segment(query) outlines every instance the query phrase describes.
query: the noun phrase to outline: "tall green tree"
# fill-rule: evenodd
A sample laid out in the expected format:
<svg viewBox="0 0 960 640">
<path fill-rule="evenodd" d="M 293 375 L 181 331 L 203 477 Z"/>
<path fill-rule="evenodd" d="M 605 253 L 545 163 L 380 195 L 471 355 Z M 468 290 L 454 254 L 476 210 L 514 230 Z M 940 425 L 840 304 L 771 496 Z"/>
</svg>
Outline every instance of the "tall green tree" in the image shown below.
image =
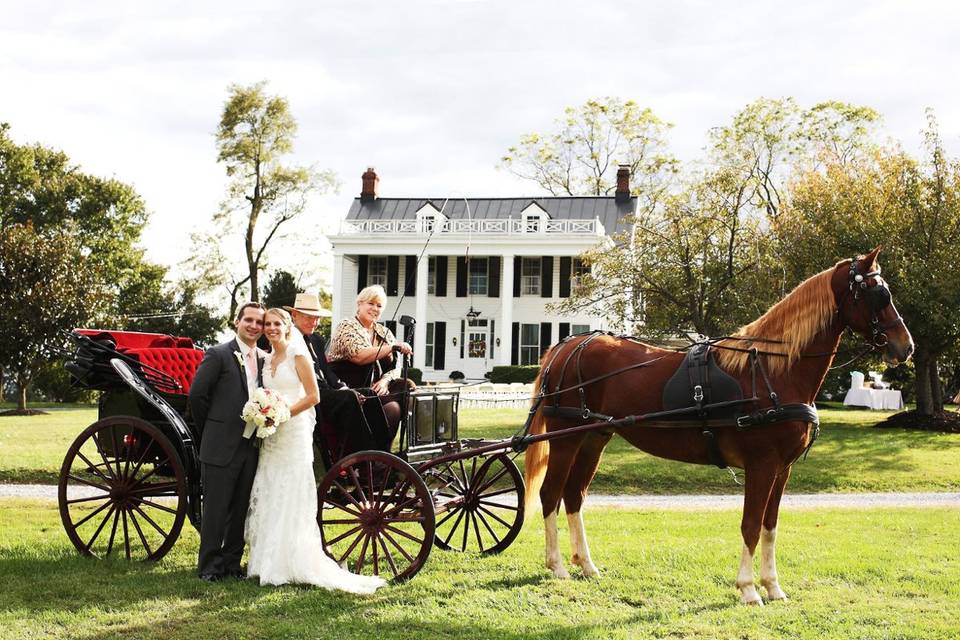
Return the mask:
<svg viewBox="0 0 960 640">
<path fill-rule="evenodd" d="M 85 252 L 73 228 L 69 226 L 62 230 L 47 229 L 39 231 L 31 224 L 9 223 L 0 228 L 0 365 L 16 379 L 18 412 L 27 412 L 27 390 L 38 370 L 57 356 L 66 343 L 62 331 L 84 324 L 105 310 L 109 298 L 99 284 L 102 280 L 101 266 Z"/>
<path fill-rule="evenodd" d="M 960 242 L 960 163 L 945 154 L 935 120 L 930 114 L 925 139 L 927 156 L 920 162 L 898 149 L 887 150 L 864 162 L 828 162 L 823 171 L 810 171 L 798 180 L 791 201 L 774 230 L 780 238 L 786 261 L 796 273 L 809 269 L 810 260 L 849 258 L 878 244 L 883 246 L 881 257 L 883 276 L 891 287 L 897 307 L 911 330 L 917 347 L 914 356 L 917 412 L 927 417 L 943 410 L 944 396 L 940 371 L 945 362 L 952 368 L 960 336 L 960 282 L 953 273 L 957 247 Z"/>
<path fill-rule="evenodd" d="M 271 276 L 264 289 L 263 302 L 269 308 L 287 306 L 292 305 L 297 294 L 305 291 L 298 283 L 293 274 L 287 271 L 281 269 L 275 271 Z"/>
<path fill-rule="evenodd" d="M 229 180 L 227 196 L 214 218 L 218 231 L 238 232 L 243 238 L 245 268 L 242 275 L 230 274 L 228 286 L 231 300 L 231 316 L 238 303 L 238 296 L 245 287 L 249 290 L 251 300 L 260 300 L 260 273 L 266 265 L 268 250 L 282 226 L 302 213 L 311 194 L 325 192 L 337 187 L 333 172 L 285 164 L 286 159 L 292 151 L 298 126 L 286 99 L 266 93 L 266 82 L 259 82 L 248 86 L 230 85 L 216 135 L 218 159 L 224 166 Z M 207 236 L 206 243 L 216 244 L 217 240 Z"/>
</svg>

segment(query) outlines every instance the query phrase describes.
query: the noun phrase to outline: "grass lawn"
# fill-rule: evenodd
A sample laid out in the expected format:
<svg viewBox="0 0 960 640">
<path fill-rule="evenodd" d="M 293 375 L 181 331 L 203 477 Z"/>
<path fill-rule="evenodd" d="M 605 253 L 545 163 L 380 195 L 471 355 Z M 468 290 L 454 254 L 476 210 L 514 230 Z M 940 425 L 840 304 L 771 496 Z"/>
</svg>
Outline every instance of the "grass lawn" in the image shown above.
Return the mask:
<svg viewBox="0 0 960 640">
<path fill-rule="evenodd" d="M 890 429 L 870 429 L 889 413 L 828 408 L 821 411 L 821 436 L 807 460 L 796 464 L 787 490 L 792 493 L 839 492 L 960 491 L 960 435 Z M 19 417 L 0 417 L 0 483 L 55 483 L 63 457 L 71 442 L 82 429 L 96 420 L 96 409 L 88 406 L 66 406 L 43 416 Z M 738 493 L 742 489 L 733 482 L 729 473 L 713 467 L 681 464 L 651 457 L 616 437 L 608 447 L 591 490 L 596 493 L 661 494 L 706 493 Z M 459 416 L 461 437 L 509 438 L 523 425 L 527 409 L 464 409 Z"/>
<path fill-rule="evenodd" d="M 909 638 L 950 639 L 960 637 L 960 563 L 955 550 L 960 513 L 955 510 L 816 510 L 788 512 L 781 518 L 778 561 L 781 581 L 791 600 L 759 608 L 741 607 L 733 585 L 740 549 L 738 512 L 644 512 L 609 509 L 588 512 L 586 519 L 595 558 L 604 575 L 598 580 L 555 580 L 542 567 L 542 528 L 538 518 L 528 523 L 518 540 L 500 556 L 487 557 L 434 550 L 424 570 L 407 584 L 389 587 L 369 597 L 299 587 L 261 588 L 250 582 L 202 583 L 193 576 L 198 535 L 188 526 L 170 554 L 158 564 L 128 564 L 122 561 L 91 561 L 78 557 L 64 536 L 53 503 L 0 498 L 0 638 L 60 638 L 83 639 L 132 638 L 448 638 L 465 639 L 564 638 L 833 638 L 854 639 Z M 562 550 L 567 555 L 566 532 L 561 532 Z"/>
</svg>

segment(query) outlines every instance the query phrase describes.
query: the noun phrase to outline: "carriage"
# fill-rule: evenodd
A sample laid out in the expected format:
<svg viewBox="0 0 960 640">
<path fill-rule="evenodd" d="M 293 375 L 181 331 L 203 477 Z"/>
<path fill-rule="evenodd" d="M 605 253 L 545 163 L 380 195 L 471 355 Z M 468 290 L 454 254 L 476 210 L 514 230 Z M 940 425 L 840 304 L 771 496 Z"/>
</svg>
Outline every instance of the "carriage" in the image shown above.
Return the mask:
<svg viewBox="0 0 960 640">
<path fill-rule="evenodd" d="M 198 454 L 200 433 L 191 418 L 187 400 L 190 384 L 204 353 L 189 338 L 147 333 L 78 329 L 71 333 L 77 348 L 65 365 L 78 384 L 99 391 L 98 420 L 81 432 L 70 446 L 61 467 L 58 490 L 59 509 L 66 534 L 80 553 L 94 558 L 118 554 L 128 559 L 159 560 L 173 547 L 187 519 L 198 530 L 202 516 L 202 482 Z M 398 581 L 411 578 L 422 568 L 433 547 L 496 554 L 511 544 L 523 525 L 524 483 L 507 444 L 474 439 L 459 439 L 457 390 L 408 392 L 396 451 L 345 452 L 332 427 L 321 423 L 317 440 L 327 471 L 318 477 L 318 522 L 328 556 L 356 573 L 374 574 Z"/>
</svg>

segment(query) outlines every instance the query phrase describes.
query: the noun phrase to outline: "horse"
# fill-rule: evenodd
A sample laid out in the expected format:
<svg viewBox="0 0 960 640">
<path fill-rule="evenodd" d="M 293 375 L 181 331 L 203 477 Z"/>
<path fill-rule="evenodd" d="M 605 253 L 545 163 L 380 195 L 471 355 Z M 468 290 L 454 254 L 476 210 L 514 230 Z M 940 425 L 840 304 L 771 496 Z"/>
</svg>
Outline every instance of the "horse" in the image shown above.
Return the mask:
<svg viewBox="0 0 960 640">
<path fill-rule="evenodd" d="M 812 410 L 812 418 L 802 416 L 743 429 L 733 420 L 708 430 L 698 424 L 651 425 L 640 419 L 634 426 L 620 426 L 547 439 L 530 445 L 525 456 L 526 512 L 532 514 L 538 494 L 545 523 L 545 566 L 558 578 L 570 578 L 559 553 L 557 521 L 561 497 L 567 514 L 572 550 L 571 563 L 580 567 L 585 578 L 600 575 L 590 555 L 581 509 L 604 449 L 615 433 L 640 450 L 663 458 L 697 464 L 717 464 L 717 460 L 744 471 L 745 481 L 741 529 L 743 547 L 736 583 L 743 604 L 762 605 L 763 601 L 754 583 L 753 562 L 758 542 L 762 541 L 760 580 L 769 600 L 786 600 L 776 569 L 775 552 L 779 506 L 794 462 L 810 447 L 819 427 L 813 403 L 832 363 L 845 328 L 864 336 L 892 367 L 908 359 L 915 348 L 909 330 L 893 304 L 889 288 L 880 275 L 879 246 L 865 256 L 844 260 L 804 281 L 758 319 L 712 345 L 716 364 L 745 390 L 753 389 L 753 406 L 761 415 L 779 403 L 802 403 Z M 542 359 L 528 425 L 530 434 L 549 433 L 597 421 L 597 416 L 641 416 L 663 410 L 663 388 L 686 356 L 682 353 L 658 348 L 628 337 L 593 332 L 571 337 L 548 348 Z M 552 403 L 582 410 L 547 411 Z M 770 396 L 756 393 L 766 383 Z"/>
</svg>

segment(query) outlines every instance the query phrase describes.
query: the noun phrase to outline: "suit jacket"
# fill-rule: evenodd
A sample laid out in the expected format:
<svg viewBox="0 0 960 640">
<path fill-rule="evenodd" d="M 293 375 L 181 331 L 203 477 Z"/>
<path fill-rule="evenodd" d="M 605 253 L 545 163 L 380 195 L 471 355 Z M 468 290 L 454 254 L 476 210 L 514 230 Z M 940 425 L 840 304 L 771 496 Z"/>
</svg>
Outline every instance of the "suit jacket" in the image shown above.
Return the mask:
<svg viewBox="0 0 960 640">
<path fill-rule="evenodd" d="M 343 384 L 338 376 L 330 367 L 325 357 L 326 343 L 322 336 L 316 334 L 306 335 L 302 334 L 314 360 L 314 369 L 317 374 L 318 384 L 320 389 L 328 388 L 335 389 L 343 388 Z"/>
<path fill-rule="evenodd" d="M 241 417 L 242 408 L 249 398 L 246 375 L 238 359 L 240 351 L 235 339 L 207 350 L 191 384 L 189 395 L 189 403 L 192 415 L 200 434 L 200 462 L 217 466 L 225 466 L 231 461 L 242 439 L 245 424 Z M 258 380 L 261 373 L 263 359 L 258 357 Z"/>
</svg>

